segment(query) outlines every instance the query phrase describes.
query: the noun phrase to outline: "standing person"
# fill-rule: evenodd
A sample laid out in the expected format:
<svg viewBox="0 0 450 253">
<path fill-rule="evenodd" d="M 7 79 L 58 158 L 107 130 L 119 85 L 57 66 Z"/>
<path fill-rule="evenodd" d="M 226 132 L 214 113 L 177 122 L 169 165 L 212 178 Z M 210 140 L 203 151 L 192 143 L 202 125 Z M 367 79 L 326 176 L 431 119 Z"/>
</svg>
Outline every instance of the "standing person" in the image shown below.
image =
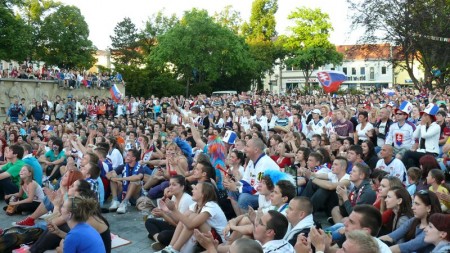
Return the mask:
<svg viewBox="0 0 450 253">
<path fill-rule="evenodd" d="M 419 148 L 415 151 L 407 151 L 401 161 L 408 167 L 418 167 L 420 158 L 428 154 L 432 155 L 436 157 L 440 154 L 439 145 L 439 141 L 441 128 L 436 122 L 436 115 L 439 109 L 437 105 L 430 103 L 421 113 L 422 116 L 420 124 L 414 132 L 413 137 L 414 138 L 419 140 Z"/>
<path fill-rule="evenodd" d="M 28 165 L 24 165 L 20 172 L 20 183 L 21 187 L 18 193 L 7 195 L 5 195 L 5 200 L 10 203 L 7 204 L 11 205 L 16 206 L 16 213 L 29 212 L 34 212 L 43 200 L 44 198 L 44 193 L 41 187 L 37 182 L 33 180 L 33 168 Z M 11 197 L 15 197 L 16 201 L 11 201 Z M 26 194 L 26 199 L 21 199 L 24 194 Z"/>
<path fill-rule="evenodd" d="M 345 116 L 344 111 L 341 109 L 337 110 L 335 110 L 336 118 L 336 122 L 333 126 L 334 130 L 340 139 L 344 139 L 353 135 L 354 130 L 353 123 L 346 119 Z"/>
<path fill-rule="evenodd" d="M 93 214 L 98 207 L 98 203 L 96 199 L 90 198 L 74 197 L 66 199 L 61 209 L 61 216 L 65 218 L 70 229 L 70 231 L 63 242 L 63 252 L 68 253 L 83 253 L 87 252 L 106 253 L 106 249 L 104 243 L 98 243 L 103 241 L 98 232 L 86 222 Z"/>
<path fill-rule="evenodd" d="M 5 157 L 9 162 L 1 167 L 0 176 L 0 199 L 2 199 L 4 195 L 16 193 L 19 191 L 20 183 L 20 178 L 19 174 L 21 169 L 25 164 L 21 159 L 22 159 L 24 151 L 20 145 L 13 145 L 9 147 L 5 153 Z"/>
<path fill-rule="evenodd" d="M 394 146 L 394 152 L 397 157 L 401 159 L 405 153 L 413 147 L 414 141 L 413 132 L 414 134 L 415 127 L 411 122 L 406 121 L 412 109 L 411 102 L 403 101 L 399 108 L 395 109 L 395 114 L 396 122 L 389 127 L 389 131 L 385 141 L 385 144 Z"/>
</svg>

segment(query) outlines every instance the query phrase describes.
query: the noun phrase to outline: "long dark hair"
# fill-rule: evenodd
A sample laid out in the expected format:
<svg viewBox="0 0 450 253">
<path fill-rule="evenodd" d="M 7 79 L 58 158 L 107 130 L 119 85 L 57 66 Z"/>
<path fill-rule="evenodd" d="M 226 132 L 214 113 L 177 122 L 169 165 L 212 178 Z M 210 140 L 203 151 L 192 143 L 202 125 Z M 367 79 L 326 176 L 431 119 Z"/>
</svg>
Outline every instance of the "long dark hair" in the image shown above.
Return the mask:
<svg viewBox="0 0 450 253">
<path fill-rule="evenodd" d="M 440 213 L 442 212 L 439 200 L 436 194 L 433 192 L 425 190 L 421 190 L 423 191 L 418 191 L 415 195 L 415 197 L 417 197 L 427 206 L 431 206 L 431 210 L 430 211 L 427 215 L 427 221 L 431 215 L 435 213 Z M 415 218 L 405 236 L 405 241 L 408 241 L 414 238 L 415 238 L 416 229 L 419 224 L 421 223 L 421 219 Z"/>
<path fill-rule="evenodd" d="M 401 216 L 406 216 L 410 218 L 414 216 L 411 206 L 411 202 L 412 202 L 411 196 L 407 190 L 403 187 L 394 187 L 389 190 L 389 191 L 393 191 L 397 198 L 402 199 L 402 201 L 400 205 L 399 204 L 399 208 L 395 221 L 394 218 L 388 223 L 391 223 L 389 227 L 390 228 L 395 229 L 395 227 L 399 220 Z"/>
<path fill-rule="evenodd" d="M 365 141 L 362 142 L 365 143 L 366 143 L 368 147 L 369 151 L 368 151 L 367 155 L 362 154 L 364 155 L 363 159 L 366 163 L 372 156 L 376 155 L 375 148 L 374 149 L 374 144 L 373 142 L 369 140 L 365 140 Z"/>
</svg>

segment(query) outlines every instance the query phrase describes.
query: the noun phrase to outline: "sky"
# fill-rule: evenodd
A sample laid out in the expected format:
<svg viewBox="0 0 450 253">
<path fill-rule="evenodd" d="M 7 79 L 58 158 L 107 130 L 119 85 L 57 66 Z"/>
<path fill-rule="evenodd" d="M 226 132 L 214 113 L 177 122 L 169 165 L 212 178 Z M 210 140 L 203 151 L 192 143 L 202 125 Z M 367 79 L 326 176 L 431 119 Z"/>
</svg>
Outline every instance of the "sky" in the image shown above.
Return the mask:
<svg viewBox="0 0 450 253">
<path fill-rule="evenodd" d="M 161 10 L 167 15 L 175 13 L 178 17 L 182 16 L 183 12 L 193 8 L 204 9 L 211 15 L 224 9 L 225 6 L 231 5 L 234 10 L 239 11 L 243 20 L 248 22 L 251 12 L 252 0 L 125 0 L 59 0 L 64 4 L 77 6 L 81 12 L 90 28 L 90 39 L 98 49 L 105 49 L 110 46 L 111 42 L 110 37 L 113 33 L 114 27 L 126 17 L 129 17 L 139 29 L 143 28 L 146 21 L 154 14 Z M 340 45 L 354 44 L 357 39 L 356 34 L 351 32 L 350 27 L 350 22 L 347 17 L 348 13 L 348 5 L 346 0 L 278 0 L 279 7 L 276 14 L 277 30 L 278 34 L 286 34 L 288 27 L 294 25 L 286 18 L 292 11 L 299 7 L 319 8 L 324 12 L 329 14 L 334 30 L 331 34 L 330 41 L 335 44 Z"/>
</svg>

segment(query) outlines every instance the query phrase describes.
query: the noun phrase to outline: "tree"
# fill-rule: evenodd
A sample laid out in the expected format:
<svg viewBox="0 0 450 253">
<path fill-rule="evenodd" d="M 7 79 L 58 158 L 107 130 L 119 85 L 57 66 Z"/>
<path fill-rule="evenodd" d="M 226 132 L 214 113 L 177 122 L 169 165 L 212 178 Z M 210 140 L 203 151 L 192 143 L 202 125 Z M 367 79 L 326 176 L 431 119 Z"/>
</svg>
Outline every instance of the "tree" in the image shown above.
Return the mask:
<svg viewBox="0 0 450 253">
<path fill-rule="evenodd" d="M 114 58 L 117 64 L 123 64 L 128 65 L 134 63 L 138 63 L 142 61 L 142 56 L 140 52 L 139 53 L 140 47 L 139 35 L 138 30 L 130 18 L 126 17 L 114 27 L 114 35 L 110 37 L 112 42 L 111 47 L 112 45 L 111 51 Z"/>
<path fill-rule="evenodd" d="M 231 5 L 226 5 L 223 10 L 218 13 L 216 12 L 213 17 L 214 17 L 215 22 L 231 30 L 236 34 L 239 34 L 242 26 L 243 21 L 241 17 L 240 12 L 233 10 Z"/>
<path fill-rule="evenodd" d="M 334 45 L 329 42 L 329 35 L 333 28 L 330 22 L 328 14 L 322 13 L 320 9 L 298 8 L 287 17 L 291 20 L 294 20 L 296 25 L 289 28 L 292 33 L 291 35 L 283 38 L 280 43 L 282 44 L 287 53 L 288 57 L 286 64 L 295 66 L 301 69 L 305 77 L 305 86 L 309 88 L 309 79 L 314 69 L 327 64 L 334 64 L 336 65 L 342 63 L 343 55 L 337 52 Z"/>
<path fill-rule="evenodd" d="M 159 37 L 164 34 L 176 25 L 179 21 L 175 13 L 170 16 L 165 16 L 160 10 L 158 13 L 154 14 L 146 21 L 145 26 L 140 36 L 143 47 L 143 54 L 148 55 L 153 47 L 156 46 Z"/>
<path fill-rule="evenodd" d="M 0 5 L 0 59 L 7 60 L 14 60 L 21 61 L 25 59 L 30 55 L 31 29 L 20 17 L 14 17 L 12 10 L 3 5 Z"/>
<path fill-rule="evenodd" d="M 74 6 L 61 6 L 56 11 L 45 18 L 40 29 L 38 45 L 38 55 L 40 59 L 44 61 L 49 65 L 55 65 L 67 68 L 90 68 L 95 62 L 93 55 L 95 51 L 91 41 L 88 39 L 89 33 L 88 26 L 78 8 Z"/>
<path fill-rule="evenodd" d="M 400 62 L 399 66 L 404 66 L 417 88 L 421 88 L 422 84 L 413 72 L 413 66 L 418 62 L 425 68 L 425 79 L 430 85 L 432 79 L 436 78 L 441 85 L 444 85 L 444 81 L 450 72 L 450 43 L 436 39 L 438 38 L 450 38 L 450 26 L 447 24 L 450 16 L 450 1 L 446 0 L 419 0 L 415 1 L 411 0 L 402 1 L 392 0 L 367 0 L 363 1 L 349 0 L 350 6 L 355 12 L 352 16 L 352 21 L 353 29 L 363 28 L 364 32 L 360 38 L 361 43 L 374 43 L 385 42 L 389 43 L 398 50 L 399 55 L 391 60 L 395 64 Z M 433 76 L 433 69 L 439 69 L 440 76 Z"/>
<path fill-rule="evenodd" d="M 237 75 L 246 70 L 251 69 L 251 58 L 248 52 L 248 49 L 242 38 L 240 38 L 231 31 L 216 24 L 206 11 L 194 9 L 185 13 L 181 21 L 166 33 L 159 38 L 158 44 L 150 54 L 150 61 L 160 67 L 163 72 L 167 71 L 176 73 L 178 78 L 184 80 L 186 87 L 186 94 L 189 95 L 189 88 L 191 84 L 203 84 L 210 85 L 224 76 L 230 76 Z"/>
<path fill-rule="evenodd" d="M 255 66 L 254 81 L 258 87 L 262 87 L 262 80 L 267 72 L 271 72 L 275 62 L 278 57 L 279 50 L 274 45 L 273 41 L 277 36 L 275 14 L 277 12 L 278 8 L 277 0 L 254 0 L 252 7 L 250 19 L 248 23 L 247 22 L 243 24 L 242 29 L 244 35 L 246 39 L 246 42 L 249 46 L 251 55 L 255 61 Z"/>
</svg>

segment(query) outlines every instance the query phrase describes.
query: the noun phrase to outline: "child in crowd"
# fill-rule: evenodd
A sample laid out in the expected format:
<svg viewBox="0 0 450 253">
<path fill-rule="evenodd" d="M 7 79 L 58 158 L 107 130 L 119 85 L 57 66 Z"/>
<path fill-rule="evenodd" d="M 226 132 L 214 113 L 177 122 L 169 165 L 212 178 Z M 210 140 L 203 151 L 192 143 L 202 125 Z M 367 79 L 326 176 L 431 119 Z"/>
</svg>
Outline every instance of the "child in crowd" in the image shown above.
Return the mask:
<svg viewBox="0 0 450 253">
<path fill-rule="evenodd" d="M 427 184 L 430 185 L 429 190 L 435 193 L 438 193 L 449 194 L 449 192 L 447 188 L 442 184 L 444 184 L 445 176 L 443 172 L 439 169 L 432 169 L 428 174 L 427 180 Z M 450 202 L 446 201 L 440 200 L 441 208 L 443 212 L 446 212 L 450 206 Z"/>
<path fill-rule="evenodd" d="M 416 167 L 412 167 L 407 170 L 408 183 L 410 184 L 407 186 L 407 190 L 412 197 L 415 193 L 417 189 L 417 185 L 419 182 L 420 177 L 422 172 L 421 172 L 420 168 Z"/>
</svg>

